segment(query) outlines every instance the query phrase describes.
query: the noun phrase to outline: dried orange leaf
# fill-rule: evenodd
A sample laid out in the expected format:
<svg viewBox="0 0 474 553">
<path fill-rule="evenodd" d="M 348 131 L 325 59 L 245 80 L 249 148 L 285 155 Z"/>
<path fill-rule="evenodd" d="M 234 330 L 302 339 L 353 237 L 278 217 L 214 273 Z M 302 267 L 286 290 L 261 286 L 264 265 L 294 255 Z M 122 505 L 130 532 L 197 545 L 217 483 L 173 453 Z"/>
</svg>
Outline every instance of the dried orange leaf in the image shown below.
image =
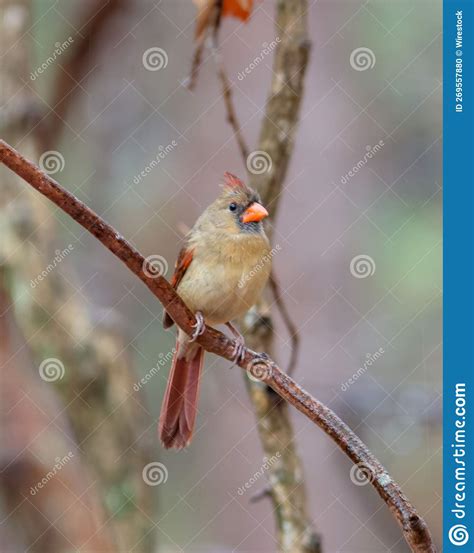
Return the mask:
<svg viewBox="0 0 474 553">
<path fill-rule="evenodd" d="M 224 0 L 223 4 L 222 13 L 223 16 L 233 16 L 245 21 L 249 18 L 252 8 L 253 0 Z"/>
<path fill-rule="evenodd" d="M 251 12 L 253 4 L 253 0 L 223 0 L 221 16 L 233 16 L 247 22 Z M 193 0 L 193 3 L 198 7 L 198 13 L 196 19 L 196 38 L 200 38 L 203 34 L 210 23 L 210 19 L 213 9 L 216 4 L 216 0 Z"/>
</svg>

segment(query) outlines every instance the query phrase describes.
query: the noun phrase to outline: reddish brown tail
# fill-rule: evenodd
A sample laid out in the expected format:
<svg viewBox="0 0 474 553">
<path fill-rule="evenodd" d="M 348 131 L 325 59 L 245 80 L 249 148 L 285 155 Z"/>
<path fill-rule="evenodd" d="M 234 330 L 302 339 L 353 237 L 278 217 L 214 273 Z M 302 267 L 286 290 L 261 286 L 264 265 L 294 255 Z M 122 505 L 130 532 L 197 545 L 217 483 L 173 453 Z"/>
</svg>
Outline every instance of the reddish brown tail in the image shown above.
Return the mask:
<svg viewBox="0 0 474 553">
<path fill-rule="evenodd" d="M 184 448 L 191 442 L 196 417 L 201 369 L 203 364 L 204 352 L 203 348 L 194 343 L 189 343 L 184 348 L 177 343 L 176 350 L 173 360 L 163 401 L 159 423 L 159 435 L 164 448 Z"/>
</svg>

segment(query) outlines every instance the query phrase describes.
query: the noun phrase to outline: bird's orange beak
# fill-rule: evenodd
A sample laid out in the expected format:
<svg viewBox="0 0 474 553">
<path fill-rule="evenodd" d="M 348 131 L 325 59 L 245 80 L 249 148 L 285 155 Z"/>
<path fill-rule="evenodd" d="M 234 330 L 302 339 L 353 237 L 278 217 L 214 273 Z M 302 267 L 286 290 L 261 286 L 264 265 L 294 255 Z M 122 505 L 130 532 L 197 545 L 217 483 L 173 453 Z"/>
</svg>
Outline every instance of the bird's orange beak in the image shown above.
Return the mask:
<svg viewBox="0 0 474 553">
<path fill-rule="evenodd" d="M 267 210 L 260 204 L 256 202 L 254 202 L 246 209 L 242 215 L 242 223 L 254 222 L 258 222 L 260 221 L 269 215 Z"/>
</svg>

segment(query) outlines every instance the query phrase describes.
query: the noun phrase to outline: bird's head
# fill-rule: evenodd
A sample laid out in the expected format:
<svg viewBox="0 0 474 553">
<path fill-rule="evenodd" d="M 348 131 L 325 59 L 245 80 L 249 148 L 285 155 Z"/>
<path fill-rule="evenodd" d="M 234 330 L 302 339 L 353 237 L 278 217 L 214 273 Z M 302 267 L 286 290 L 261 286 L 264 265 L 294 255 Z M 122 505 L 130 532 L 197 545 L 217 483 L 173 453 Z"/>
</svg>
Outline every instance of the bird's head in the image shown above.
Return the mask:
<svg viewBox="0 0 474 553">
<path fill-rule="evenodd" d="M 263 233 L 263 229 L 262 220 L 268 216 L 268 211 L 262 206 L 260 198 L 258 194 L 246 185 L 238 178 L 227 171 L 224 175 L 224 182 L 222 192 L 212 205 L 208 209 L 209 214 L 212 221 L 215 226 L 233 234 L 248 233 Z"/>
</svg>

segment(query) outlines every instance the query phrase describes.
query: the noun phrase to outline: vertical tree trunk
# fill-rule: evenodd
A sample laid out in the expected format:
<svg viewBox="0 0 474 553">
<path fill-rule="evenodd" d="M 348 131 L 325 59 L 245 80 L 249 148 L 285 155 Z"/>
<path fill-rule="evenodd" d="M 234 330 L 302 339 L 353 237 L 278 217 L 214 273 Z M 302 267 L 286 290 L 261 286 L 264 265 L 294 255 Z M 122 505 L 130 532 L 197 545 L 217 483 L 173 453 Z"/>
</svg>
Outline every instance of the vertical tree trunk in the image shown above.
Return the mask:
<svg viewBox="0 0 474 553">
<path fill-rule="evenodd" d="M 260 192 L 263 202 L 269 209 L 270 217 L 274 219 L 293 148 L 303 90 L 305 72 L 309 56 L 310 45 L 307 32 L 307 0 L 277 0 L 275 32 L 280 41 L 276 49 L 273 68 L 273 76 L 257 149 L 267 153 L 271 161 L 268 170 L 260 174 L 250 174 L 251 185 Z M 278 462 L 272 463 L 269 469 L 269 491 L 275 512 L 279 546 L 281 553 L 321 553 L 320 537 L 314 531 L 307 508 L 306 492 L 301 460 L 297 452 L 287 404 L 269 388 L 261 383 L 247 379 L 247 385 L 257 418 L 259 434 L 265 453 L 269 458 L 278 457 Z M 264 351 L 272 355 L 274 332 L 268 303 L 262 298 L 256 310 L 248 313 L 244 320 L 243 325 L 247 346 L 256 351 Z"/>
</svg>

